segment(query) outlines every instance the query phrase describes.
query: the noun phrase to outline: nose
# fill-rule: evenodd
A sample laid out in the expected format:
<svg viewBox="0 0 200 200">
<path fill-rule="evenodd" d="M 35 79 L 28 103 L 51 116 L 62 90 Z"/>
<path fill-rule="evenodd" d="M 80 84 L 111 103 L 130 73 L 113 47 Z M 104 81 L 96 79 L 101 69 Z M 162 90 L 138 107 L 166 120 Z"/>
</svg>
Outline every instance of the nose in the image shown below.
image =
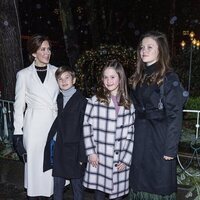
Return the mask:
<svg viewBox="0 0 200 200">
<path fill-rule="evenodd" d="M 50 49 L 46 49 L 45 52 L 46 54 L 50 55 L 51 54 L 51 50 Z"/>
<path fill-rule="evenodd" d="M 107 84 L 110 84 L 111 80 L 109 77 L 107 80 Z"/>
<path fill-rule="evenodd" d="M 147 52 L 147 49 L 143 47 L 141 50 L 142 53 Z"/>
</svg>

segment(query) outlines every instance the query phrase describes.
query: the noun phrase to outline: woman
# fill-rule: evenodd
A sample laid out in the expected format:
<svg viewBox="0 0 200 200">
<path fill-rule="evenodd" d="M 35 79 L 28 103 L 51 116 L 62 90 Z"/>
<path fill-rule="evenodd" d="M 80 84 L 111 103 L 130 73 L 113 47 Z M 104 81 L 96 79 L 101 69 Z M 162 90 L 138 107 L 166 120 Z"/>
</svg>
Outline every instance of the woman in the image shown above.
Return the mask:
<svg viewBox="0 0 200 200">
<path fill-rule="evenodd" d="M 132 158 L 133 158 L 130 175 L 130 185 L 131 189 L 130 196 L 130 200 L 169 200 L 176 199 L 177 182 L 176 177 L 176 158 L 182 122 L 182 106 L 180 103 L 182 100 L 182 93 L 178 76 L 173 71 L 170 67 L 170 59 L 168 43 L 165 35 L 159 32 L 149 32 L 141 37 L 137 51 L 137 56 L 138 58 L 136 71 L 130 80 L 132 88 L 132 98 L 136 111 L 135 132 L 134 149 Z"/>
<path fill-rule="evenodd" d="M 53 185 L 52 170 L 43 173 L 43 154 L 49 130 L 57 114 L 56 99 L 59 91 L 55 75 L 56 67 L 49 64 L 51 54 L 50 43 L 47 37 L 39 35 L 34 35 L 28 42 L 29 59 L 34 62 L 28 67 L 19 71 L 17 74 L 17 78 L 15 94 L 14 113 L 14 144 L 18 153 L 23 156 L 25 164 L 25 172 L 24 185 L 27 190 L 28 199 L 38 199 L 40 195 L 41 197 L 50 197 L 53 192 Z"/>
</svg>

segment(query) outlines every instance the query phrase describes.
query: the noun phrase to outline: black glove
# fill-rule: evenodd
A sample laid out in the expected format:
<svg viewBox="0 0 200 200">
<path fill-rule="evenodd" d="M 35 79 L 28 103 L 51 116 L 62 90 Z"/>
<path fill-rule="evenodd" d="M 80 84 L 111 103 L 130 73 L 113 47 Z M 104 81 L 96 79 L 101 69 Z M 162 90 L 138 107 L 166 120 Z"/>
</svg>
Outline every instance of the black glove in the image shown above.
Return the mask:
<svg viewBox="0 0 200 200">
<path fill-rule="evenodd" d="M 24 163 L 28 162 L 27 161 L 27 154 L 25 149 L 23 145 L 23 135 L 13 135 L 13 144 L 14 148 L 19 156 L 22 158 Z"/>
</svg>

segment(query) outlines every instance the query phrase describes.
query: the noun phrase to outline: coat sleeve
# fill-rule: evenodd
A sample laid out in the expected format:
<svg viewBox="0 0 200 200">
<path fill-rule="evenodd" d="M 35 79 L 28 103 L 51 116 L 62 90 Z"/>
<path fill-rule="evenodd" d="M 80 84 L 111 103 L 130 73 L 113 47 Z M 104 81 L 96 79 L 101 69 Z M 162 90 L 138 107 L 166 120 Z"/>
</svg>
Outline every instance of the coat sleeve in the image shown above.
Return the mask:
<svg viewBox="0 0 200 200">
<path fill-rule="evenodd" d="M 26 91 L 25 74 L 22 73 L 22 71 L 19 71 L 17 74 L 17 78 L 15 90 L 15 94 L 14 111 L 14 135 L 23 135 L 22 127 L 23 128 L 24 113 L 26 105 L 25 100 Z"/>
<path fill-rule="evenodd" d="M 50 160 L 51 156 L 51 151 L 50 149 L 51 141 L 56 133 L 57 131 L 57 126 L 58 116 L 54 121 L 52 125 L 48 134 L 47 140 L 46 143 L 44 150 L 44 154 L 43 169 L 44 172 L 52 168 L 51 159 Z"/>
<path fill-rule="evenodd" d="M 96 152 L 95 150 L 96 146 L 94 140 L 93 128 L 92 123 L 92 116 L 93 108 L 93 104 L 91 99 L 89 99 L 87 104 L 84 117 L 83 128 L 84 144 L 85 144 L 86 154 L 88 156 L 92 154 L 95 154 Z"/>
<path fill-rule="evenodd" d="M 182 125 L 182 113 L 183 108 L 181 103 L 182 101 L 183 96 L 182 91 L 180 87 L 180 83 L 177 75 L 172 73 L 172 77 L 169 77 L 166 82 L 164 88 L 164 97 L 165 95 L 164 101 L 164 105 L 166 113 L 167 132 L 166 136 L 165 147 L 164 155 L 167 156 L 174 157 L 177 155 L 178 149 L 178 145 L 180 138 L 181 131 Z"/>
<path fill-rule="evenodd" d="M 129 125 L 127 137 L 124 145 L 122 149 L 122 151 L 120 155 L 120 162 L 121 162 L 127 165 L 128 166 L 130 166 L 131 165 L 132 155 L 134 143 L 134 127 L 135 115 L 135 111 L 133 107 L 134 106 L 132 106 L 130 114 Z"/>
<path fill-rule="evenodd" d="M 87 103 L 87 100 L 85 100 L 82 107 L 81 112 L 81 118 L 80 120 L 81 132 L 79 146 L 79 161 L 82 162 L 87 162 L 86 152 L 85 151 L 85 147 L 83 133 L 83 123 L 85 111 Z"/>
</svg>

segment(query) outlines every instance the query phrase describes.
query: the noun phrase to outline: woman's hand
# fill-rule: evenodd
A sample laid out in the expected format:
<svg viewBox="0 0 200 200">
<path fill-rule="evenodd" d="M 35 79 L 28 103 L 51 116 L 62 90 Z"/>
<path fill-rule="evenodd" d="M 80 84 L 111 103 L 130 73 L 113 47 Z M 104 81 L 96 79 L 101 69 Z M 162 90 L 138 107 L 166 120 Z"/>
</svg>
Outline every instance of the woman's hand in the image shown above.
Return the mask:
<svg viewBox="0 0 200 200">
<path fill-rule="evenodd" d="M 167 156 L 166 156 L 162 157 L 166 160 L 171 160 L 175 158 Z"/>
<path fill-rule="evenodd" d="M 98 166 L 99 159 L 97 155 L 98 154 L 93 154 L 89 155 L 88 159 L 90 164 L 94 167 L 97 168 Z"/>
<path fill-rule="evenodd" d="M 124 170 L 126 166 L 124 163 L 118 163 L 117 166 L 117 170 L 120 171 Z"/>
</svg>

